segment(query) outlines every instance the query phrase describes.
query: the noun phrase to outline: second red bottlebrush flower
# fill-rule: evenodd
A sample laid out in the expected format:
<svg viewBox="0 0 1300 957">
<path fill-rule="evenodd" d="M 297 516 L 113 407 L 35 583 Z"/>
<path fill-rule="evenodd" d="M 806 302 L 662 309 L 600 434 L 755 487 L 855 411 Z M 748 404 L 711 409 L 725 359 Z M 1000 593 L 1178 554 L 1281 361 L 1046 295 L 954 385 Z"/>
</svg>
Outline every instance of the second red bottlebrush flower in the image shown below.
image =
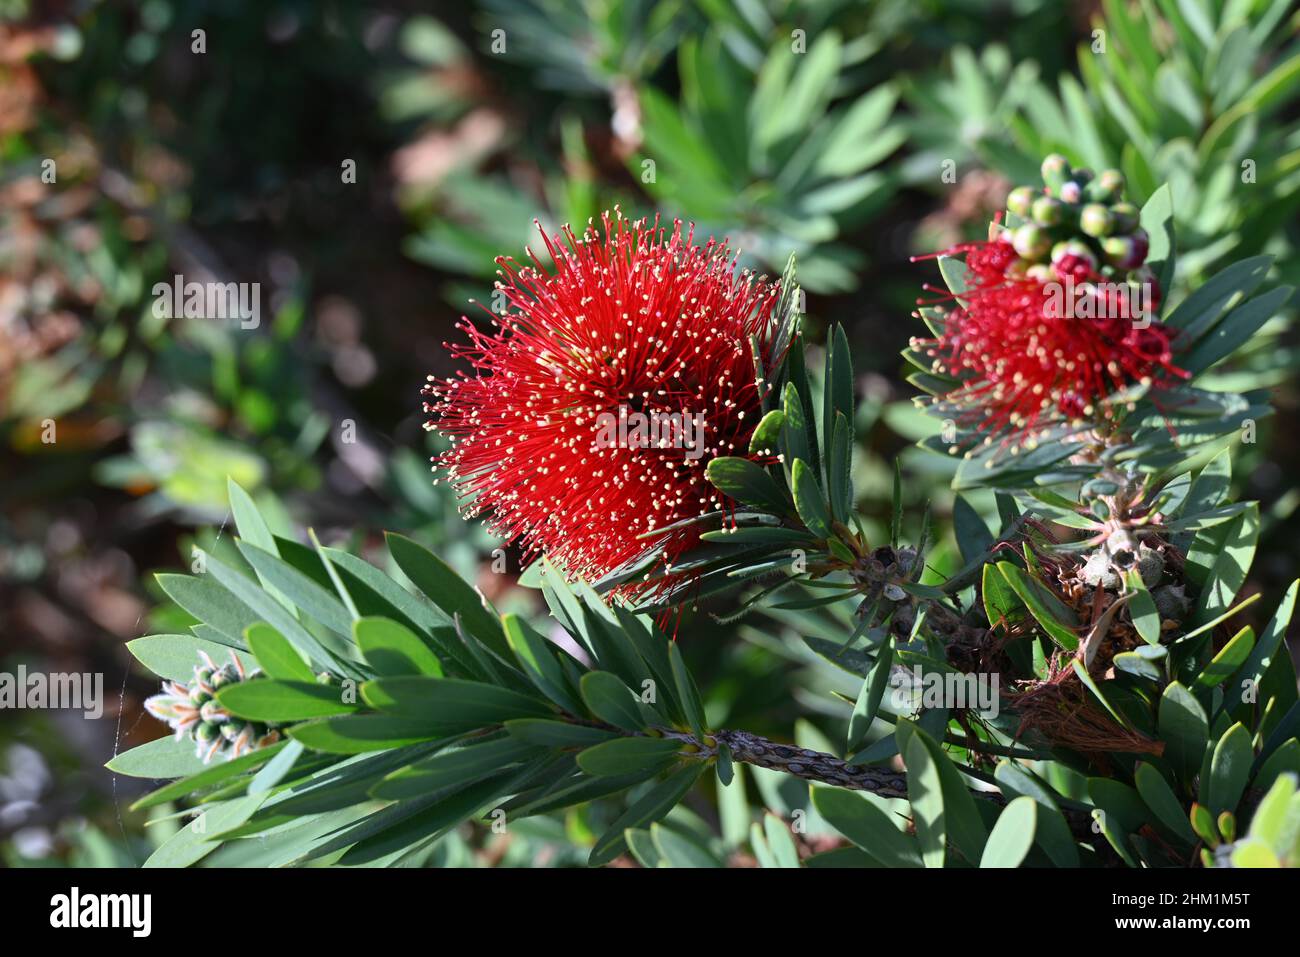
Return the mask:
<svg viewBox="0 0 1300 957">
<path fill-rule="evenodd" d="M 1103 399 L 1133 385 L 1161 386 L 1185 375 L 1174 363 L 1174 331 L 1154 319 L 1163 292 L 1145 261 L 1150 240 L 1138 224 L 1138 209 L 1122 201 L 1123 177 L 1113 170 L 1094 178 L 1089 170 L 1070 168 L 1064 157 L 1051 156 L 1043 164 L 1044 189 L 1018 188 L 1008 196 L 1008 210 L 1020 220 L 1013 229 L 996 225 L 988 242 L 964 244 L 940 255 L 965 254 L 966 287 L 942 318 L 935 338 L 913 340 L 913 346 L 932 360 L 934 371 L 955 378 L 959 383 L 940 398 L 959 424 L 1011 446 L 1033 445 L 1037 434 L 1049 427 L 1067 423 L 1083 427 L 1109 417 Z"/>
<path fill-rule="evenodd" d="M 762 368 L 770 359 L 778 285 L 739 270 L 725 243 L 695 244 L 692 228 L 628 221 L 617 213 L 602 216 L 603 231 L 591 225 L 580 238 L 566 227 L 561 237 L 542 234 L 550 264 L 529 253 L 531 266 L 503 258 L 496 292 L 506 307 L 493 317 L 494 333 L 481 332 L 466 319 L 461 326 L 471 343 L 449 348 L 474 366 L 475 375 L 429 381 L 425 410 L 435 416 L 427 425 L 450 438 L 453 447 L 436 461 L 462 495 L 471 496 L 470 514 L 489 512 L 492 531 L 510 540 L 518 540 L 529 554 L 544 553 L 571 574 L 597 579 L 656 547 L 668 563 L 697 540 L 690 531 L 638 538 L 684 520 L 731 506 L 705 478 L 705 467 L 714 456 L 744 454 L 762 408 L 752 343 L 757 343 Z"/>
</svg>

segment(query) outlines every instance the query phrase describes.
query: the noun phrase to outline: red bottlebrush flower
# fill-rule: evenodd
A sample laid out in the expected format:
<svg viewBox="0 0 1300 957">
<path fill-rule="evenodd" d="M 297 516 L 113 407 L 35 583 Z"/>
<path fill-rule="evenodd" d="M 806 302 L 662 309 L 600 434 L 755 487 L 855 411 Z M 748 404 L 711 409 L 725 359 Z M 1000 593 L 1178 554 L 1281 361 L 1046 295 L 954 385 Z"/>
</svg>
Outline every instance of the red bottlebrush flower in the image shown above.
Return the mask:
<svg viewBox="0 0 1300 957">
<path fill-rule="evenodd" d="M 913 339 L 913 346 L 932 358 L 934 371 L 962 380 L 942 401 L 956 410 L 959 424 L 1011 442 L 1032 442 L 1035 433 L 1053 425 L 1106 415 L 1100 401 L 1117 391 L 1142 382 L 1160 386 L 1166 377 L 1186 377 L 1173 361 L 1174 330 L 1136 312 L 1137 304 L 1153 310 L 1161 295 L 1152 278 L 1147 285 L 1148 302 L 1102 280 L 1088 259 L 1063 250 L 1052 267 L 1038 266 L 1026 270 L 1009 233 L 1003 230 L 994 240 L 960 245 L 939 255 L 966 254 L 966 288 L 948 312 L 936 339 Z"/>
<path fill-rule="evenodd" d="M 519 540 L 528 554 L 544 553 L 570 573 L 596 579 L 657 547 L 669 563 L 698 539 L 693 532 L 676 530 L 657 540 L 638 536 L 731 505 L 705 478 L 705 467 L 714 456 L 746 454 L 749 438 L 762 415 L 750 337 L 756 337 L 765 369 L 770 356 L 778 284 L 738 271 L 725 242 L 696 246 L 692 229 L 626 221 L 619 213 L 602 216 L 603 234 L 591 225 L 580 239 L 566 226 L 561 237 L 541 233 L 552 262 L 548 267 L 529 250 L 530 266 L 503 257 L 497 289 L 511 307 L 506 316 L 493 317 L 494 335 L 479 331 L 466 319 L 460 324 L 471 345 L 448 347 L 473 365 L 476 375 L 429 382 L 425 410 L 437 417 L 427 424 L 450 438 L 453 448 L 436 460 L 461 494 L 475 496 L 468 514 L 490 511 L 490 529 L 509 540 Z"/>
</svg>

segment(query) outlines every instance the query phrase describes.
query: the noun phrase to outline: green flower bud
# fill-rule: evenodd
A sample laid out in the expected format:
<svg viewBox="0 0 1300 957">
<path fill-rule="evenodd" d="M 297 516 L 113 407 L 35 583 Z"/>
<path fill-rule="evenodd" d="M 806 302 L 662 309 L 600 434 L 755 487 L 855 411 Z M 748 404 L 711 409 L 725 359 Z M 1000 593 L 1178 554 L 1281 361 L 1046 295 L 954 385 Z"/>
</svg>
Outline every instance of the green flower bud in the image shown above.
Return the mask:
<svg viewBox="0 0 1300 957">
<path fill-rule="evenodd" d="M 1114 218 L 1107 207 L 1098 203 L 1089 203 L 1082 208 L 1080 215 L 1080 228 L 1086 235 L 1097 237 L 1108 235 L 1114 227 Z"/>
<path fill-rule="evenodd" d="M 243 732 L 246 726 L 246 722 L 236 719 L 225 723 L 220 726 L 221 735 L 228 741 L 233 741 Z"/>
<path fill-rule="evenodd" d="M 1030 266 L 1026 271 L 1026 278 L 1042 282 L 1048 282 L 1055 278 L 1050 266 L 1041 263 Z"/>
<path fill-rule="evenodd" d="M 1049 188 L 1056 191 L 1070 176 L 1070 167 L 1067 159 L 1062 154 L 1051 154 L 1044 159 L 1041 168 L 1042 178 Z"/>
<path fill-rule="evenodd" d="M 1072 205 L 1081 202 L 1083 198 L 1083 187 L 1077 180 L 1071 179 L 1061 185 L 1058 193 L 1062 201 Z"/>
<path fill-rule="evenodd" d="M 1118 201 L 1122 196 L 1126 185 L 1124 176 L 1119 170 L 1113 169 L 1102 170 L 1097 179 L 1090 184 L 1089 192 L 1092 199 L 1105 203 Z"/>
<path fill-rule="evenodd" d="M 1023 186 L 1011 191 L 1007 198 L 1006 204 L 1008 211 L 1022 218 L 1028 218 L 1035 196 L 1035 192 L 1031 187 Z"/>
<path fill-rule="evenodd" d="M 1047 227 L 1058 225 L 1062 221 L 1064 212 L 1062 202 L 1052 197 L 1046 196 L 1041 196 L 1034 200 L 1031 209 L 1033 221 L 1039 225 Z"/>
<path fill-rule="evenodd" d="M 1139 244 L 1132 236 L 1117 236 L 1108 236 L 1100 241 L 1108 263 L 1120 269 L 1132 269 L 1141 264 L 1145 255 L 1145 250 L 1140 249 Z"/>
<path fill-rule="evenodd" d="M 202 722 L 195 726 L 193 734 L 195 741 L 203 743 L 210 743 L 218 738 L 220 731 L 220 727 L 210 722 Z"/>
<path fill-rule="evenodd" d="M 196 706 L 201 706 L 213 698 L 196 683 L 190 690 L 189 695 L 189 699 L 192 704 Z"/>
<path fill-rule="evenodd" d="M 1109 208 L 1114 221 L 1113 233 L 1119 235 L 1130 233 L 1136 228 L 1140 220 L 1140 212 L 1136 206 L 1127 202 L 1115 203 Z"/>
<path fill-rule="evenodd" d="M 1013 244 L 1016 251 L 1022 258 L 1033 261 L 1041 260 L 1051 248 L 1051 239 L 1041 227 L 1031 223 L 1023 225 L 1015 230 Z"/>
<path fill-rule="evenodd" d="M 1067 256 L 1072 256 L 1082 260 L 1088 264 L 1090 270 L 1096 271 L 1098 264 L 1098 260 L 1091 248 L 1086 242 L 1076 239 L 1072 239 L 1056 245 L 1053 249 L 1052 261 L 1054 265 L 1058 263 Z M 1060 255 L 1057 255 L 1059 249 Z"/>
</svg>

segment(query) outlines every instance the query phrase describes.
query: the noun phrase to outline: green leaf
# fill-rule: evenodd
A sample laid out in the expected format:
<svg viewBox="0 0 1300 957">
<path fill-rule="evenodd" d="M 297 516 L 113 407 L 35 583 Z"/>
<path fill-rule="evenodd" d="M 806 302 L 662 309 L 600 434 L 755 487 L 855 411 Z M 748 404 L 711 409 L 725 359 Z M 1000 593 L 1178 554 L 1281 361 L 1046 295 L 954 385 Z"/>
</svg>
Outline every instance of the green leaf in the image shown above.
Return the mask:
<svg viewBox="0 0 1300 957">
<path fill-rule="evenodd" d="M 537 746 L 506 736 L 432 755 L 389 774 L 369 790 L 375 799 L 399 801 L 422 797 L 441 791 L 458 790 L 498 774 L 539 754 Z"/>
<path fill-rule="evenodd" d="M 513 614 L 506 614 L 502 620 L 508 642 L 524 672 L 535 686 L 552 701 L 568 712 L 575 715 L 581 714 L 582 708 L 572 695 L 564 671 L 550 642 L 532 628 L 524 620 Z"/>
<path fill-rule="evenodd" d="M 1152 597 L 1146 588 L 1138 569 L 1129 569 L 1125 576 L 1125 583 L 1131 594 L 1128 604 L 1128 609 L 1134 626 L 1144 641 L 1151 645 L 1159 645 L 1161 636 L 1161 626 L 1160 617 Z"/>
<path fill-rule="evenodd" d="M 154 851 L 144 863 L 144 867 L 180 868 L 193 865 L 218 848 L 219 842 L 212 840 L 213 836 L 238 826 L 248 819 L 270 795 L 263 793 L 248 796 L 210 806 L 192 822 L 181 828 Z"/>
<path fill-rule="evenodd" d="M 739 545 L 746 544 L 797 545 L 810 546 L 816 542 L 808 531 L 777 526 L 742 526 L 733 529 L 723 528 L 702 533 L 700 537 L 705 541 L 726 543 Z"/>
<path fill-rule="evenodd" d="M 674 762 L 681 747 L 681 742 L 674 738 L 644 737 L 619 737 L 590 747 L 580 753 L 577 758 L 578 766 L 587 773 L 596 776 L 613 776 L 660 769 Z"/>
<path fill-rule="evenodd" d="M 1230 450 L 1225 448 L 1216 454 L 1201 470 L 1193 481 L 1184 501 L 1180 514 L 1198 514 L 1210 510 L 1221 503 L 1229 492 L 1231 483 L 1231 463 Z"/>
<path fill-rule="evenodd" d="M 1127 717 L 1113 706 L 1081 661 L 1074 659 L 1071 663 L 1073 670 L 1081 682 L 1104 707 L 1117 722 L 1126 728 L 1131 728 L 1131 724 Z"/>
<path fill-rule="evenodd" d="M 207 767 L 196 754 L 194 743 L 187 738 L 177 739 L 170 735 L 115 755 L 105 766 L 109 771 L 133 777 L 164 779 L 184 777 L 198 773 Z"/>
<path fill-rule="evenodd" d="M 869 677 L 864 680 L 849 723 L 847 749 L 850 754 L 861 750 L 872 724 L 879 710 L 888 681 L 894 658 L 894 641 L 891 639 L 881 645 Z"/>
<path fill-rule="evenodd" d="M 1272 318 L 1278 313 L 1290 298 L 1293 291 L 1291 286 L 1280 286 L 1232 310 L 1188 351 L 1179 356 L 1179 366 L 1193 375 L 1203 372 L 1221 360 L 1235 353 L 1246 343 Z"/>
<path fill-rule="evenodd" d="M 891 84 L 882 84 L 855 100 L 852 105 L 835 119 L 835 124 L 830 136 L 820 151 L 815 168 L 817 175 L 835 178 L 851 175 L 865 166 L 861 158 L 865 144 L 873 143 L 889 131 L 888 122 L 898 96 L 897 90 Z"/>
<path fill-rule="evenodd" d="M 356 754 L 398 748 L 446 736 L 445 730 L 439 725 L 427 721 L 384 714 L 346 714 L 295 725 L 286 730 L 290 737 L 315 750 L 336 754 Z"/>
<path fill-rule="evenodd" d="M 611 861 L 626 848 L 624 833 L 628 828 L 640 828 L 665 816 L 688 792 L 705 768 L 704 762 L 693 762 L 687 766 L 673 771 L 634 803 L 610 825 L 594 845 L 588 860 L 589 866 L 600 866 Z"/>
<path fill-rule="evenodd" d="M 770 511 L 775 514 L 783 514 L 788 511 L 789 505 L 782 490 L 765 470 L 747 459 L 725 456 L 712 459 L 706 468 L 706 476 L 713 485 L 729 497 L 739 502 Z"/>
<path fill-rule="evenodd" d="M 637 703 L 634 693 L 614 674 L 603 671 L 592 671 L 582 677 L 580 683 L 582 697 L 589 710 L 601 720 L 616 727 L 631 731 L 645 730 L 647 723 Z"/>
<path fill-rule="evenodd" d="M 1241 670 L 1237 681 L 1225 688 L 1225 707 L 1231 714 L 1242 702 L 1243 695 L 1247 688 L 1258 688 L 1282 643 L 1291 620 L 1300 586 L 1300 580 L 1294 580 L 1290 586 Z"/>
<path fill-rule="evenodd" d="M 792 380 L 786 384 L 783 396 L 783 405 L 785 416 L 782 431 L 782 448 L 787 464 L 798 458 L 815 464 L 813 445 L 814 432 L 807 417 L 808 407 L 804 405 L 799 388 Z M 802 364 L 802 337 L 791 347 L 792 353 L 791 359 Z M 799 369 L 791 369 L 793 373 L 802 369 L 800 364 Z M 798 360 L 794 360 L 797 349 Z"/>
<path fill-rule="evenodd" d="M 949 840 L 970 864 L 980 861 L 987 836 L 987 831 L 971 796 L 956 767 L 933 739 L 918 727 L 901 718 L 895 731 L 908 771 L 908 796 L 915 813 L 914 822 L 926 867 L 943 866 Z"/>
<path fill-rule="evenodd" d="M 953 520 L 954 532 L 962 559 L 966 562 L 973 562 L 988 551 L 994 543 L 994 537 L 983 520 L 962 495 L 957 495 L 954 500 L 953 509 Z M 991 566 L 985 565 L 985 570 Z"/>
<path fill-rule="evenodd" d="M 653 843 L 660 856 L 660 867 L 706 868 L 719 868 L 723 864 L 691 834 L 656 823 L 649 828 Z"/>
<path fill-rule="evenodd" d="M 540 747 L 560 748 L 585 747 L 613 739 L 617 736 L 615 732 L 604 729 L 557 720 L 533 718 L 509 720 L 505 724 L 506 731 L 514 737 Z"/>
<path fill-rule="evenodd" d="M 1234 263 L 1212 277 L 1190 294 L 1165 320 L 1169 325 L 1183 330 L 1193 340 L 1212 329 L 1229 305 L 1250 295 L 1265 279 L 1272 263 L 1273 256 L 1264 255 L 1254 257 Z"/>
<path fill-rule="evenodd" d="M 209 789 L 232 779 L 269 761 L 288 744 L 282 741 L 228 760 L 205 766 L 203 770 L 169 783 L 137 800 L 129 807 L 134 812 L 174 801 L 200 790 Z M 192 754 L 194 750 L 192 743 L 187 740 L 173 743 L 186 745 L 185 750 Z M 119 769 L 110 762 L 108 766 L 119 773 L 131 773 Z M 155 776 L 148 774 L 136 776 Z"/>
<path fill-rule="evenodd" d="M 259 620 L 256 614 L 217 582 L 204 577 L 193 577 L 186 575 L 165 573 L 156 575 L 156 580 L 164 592 L 184 610 L 231 640 L 235 647 L 244 648 L 243 635 L 245 629 Z"/>
<path fill-rule="evenodd" d="M 1257 504 L 1252 503 L 1245 512 L 1227 526 L 1228 530 L 1217 555 L 1210 564 L 1208 576 L 1198 599 L 1196 610 L 1196 621 L 1202 621 L 1213 617 L 1229 607 L 1234 597 L 1243 585 L 1254 556 L 1259 532 L 1259 513 Z"/>
<path fill-rule="evenodd" d="M 516 718 L 553 716 L 553 711 L 541 701 L 512 690 L 485 683 L 446 678 L 399 676 L 375 679 L 360 686 L 361 696 L 371 707 L 384 712 L 461 730 L 469 730 L 496 724 Z"/>
<path fill-rule="evenodd" d="M 1004 808 L 988 837 L 979 864 L 980 868 L 1015 868 L 1020 866 L 1034 842 L 1035 836 L 1038 804 L 1031 797 L 1023 796 L 1014 799 Z"/>
<path fill-rule="evenodd" d="M 1160 681 L 1163 676 L 1161 668 L 1151 657 L 1134 652 L 1122 652 L 1115 655 L 1112 660 L 1113 665 L 1118 669 L 1129 674 L 1152 681 Z"/>
<path fill-rule="evenodd" d="M 1177 682 L 1172 682 L 1164 689 L 1158 709 L 1158 723 L 1159 735 L 1166 745 L 1164 755 L 1184 783 L 1188 784 L 1199 772 L 1208 740 L 1208 720 L 1202 707 L 1190 691 Z"/>
<path fill-rule="evenodd" d="M 842 789 L 818 785 L 812 788 L 812 802 L 819 814 L 833 827 L 884 867 L 919 868 L 923 863 L 916 839 L 906 834 L 890 820 L 887 814 L 865 797 Z"/>
<path fill-rule="evenodd" d="M 1074 630 L 1078 625 L 1077 616 L 1041 583 L 1010 562 L 998 562 L 996 566 L 1042 628 L 1055 642 L 1068 651 L 1074 651 L 1078 645 L 1078 635 Z"/>
<path fill-rule="evenodd" d="M 354 638 L 366 661 L 383 677 L 403 675 L 439 677 L 443 675 L 441 664 L 436 656 L 423 640 L 405 626 L 391 619 L 379 617 L 365 617 L 352 622 Z"/>
<path fill-rule="evenodd" d="M 158 677 L 187 683 L 193 680 L 195 668 L 201 666 L 200 652 L 206 653 L 219 665 L 224 664 L 232 655 L 237 658 L 246 671 L 253 671 L 258 664 L 256 659 L 245 651 L 235 649 L 231 646 L 189 635 L 162 634 L 142 637 L 127 642 L 127 647 L 133 656 Z"/>
<path fill-rule="evenodd" d="M 342 700 L 344 689 L 337 685 L 325 685 L 307 682 L 266 679 L 253 679 L 219 689 L 216 696 L 221 705 L 236 715 L 250 720 L 280 723 L 353 712 L 358 705 L 346 703 Z"/>
<path fill-rule="evenodd" d="M 777 409 L 770 411 L 763 416 L 751 437 L 748 451 L 750 455 L 775 455 L 780 447 L 780 437 L 786 414 L 781 410 Z"/>
<path fill-rule="evenodd" d="M 298 740 L 286 741 L 286 746 L 259 770 L 248 784 L 247 793 L 256 794 L 272 791 L 291 772 L 305 750 L 305 746 Z"/>
<path fill-rule="evenodd" d="M 227 476 L 228 499 L 240 538 L 274 555 L 278 555 L 274 536 L 249 495 L 233 478 Z M 292 611 L 294 603 L 258 572 L 258 576 L 267 590 Z"/>
<path fill-rule="evenodd" d="M 1254 646 L 1254 632 L 1250 626 L 1245 626 L 1226 643 L 1195 679 L 1191 687 L 1194 692 L 1207 691 L 1224 683 L 1244 665 Z"/>
<path fill-rule="evenodd" d="M 245 633 L 245 640 L 261 668 L 270 678 L 313 683 L 317 678 L 309 665 L 292 645 L 277 631 L 268 624 L 258 623 L 249 627 Z"/>
<path fill-rule="evenodd" d="M 799 868 L 800 864 L 797 847 L 790 831 L 783 820 L 770 812 L 764 816 L 763 829 L 767 845 L 774 859 L 774 866 L 781 868 Z"/>
<path fill-rule="evenodd" d="M 1196 843 L 1197 838 L 1189 823 L 1187 815 L 1181 803 L 1166 780 L 1154 766 L 1146 762 L 1139 762 L 1134 775 L 1135 781 L 1139 794 L 1161 824 L 1174 834 L 1189 844 Z"/>
<path fill-rule="evenodd" d="M 414 595 L 392 578 L 362 559 L 341 550 L 326 547 L 320 550 L 343 580 L 361 615 L 375 615 L 394 618 L 421 633 L 432 634 L 437 628 L 451 625 L 451 617 Z"/>
<path fill-rule="evenodd" d="M 1247 784 L 1254 759 L 1250 733 L 1241 723 L 1236 723 L 1220 738 L 1214 749 L 1210 765 L 1210 779 L 1206 802 L 1211 812 L 1217 815 L 1225 811 L 1235 811 Z"/>
<path fill-rule="evenodd" d="M 688 722 L 699 743 L 703 745 L 707 730 L 702 699 L 693 679 L 685 666 L 678 644 L 674 641 L 669 643 L 669 657 L 677 698 L 682 704 Z"/>
<path fill-rule="evenodd" d="M 1220 836 L 1212 814 L 1207 808 L 1198 803 L 1193 803 L 1189 813 L 1190 824 L 1197 835 L 1206 844 L 1211 847 L 1217 846 L 1220 841 Z"/>
<path fill-rule="evenodd" d="M 335 633 L 344 636 L 349 635 L 352 618 L 347 609 L 336 596 L 308 575 L 285 560 L 247 542 L 237 542 L 238 550 L 255 570 L 260 581 L 268 584 L 268 589 L 283 597 L 290 612 L 300 609 Z"/>
<path fill-rule="evenodd" d="M 1262 764 L 1254 779 L 1254 787 L 1258 789 L 1266 789 L 1273 785 L 1279 775 L 1286 774 L 1300 775 L 1300 740 L 1290 738 L 1276 748 Z"/>
<path fill-rule="evenodd" d="M 828 538 L 831 533 L 829 516 L 825 499 L 813 471 L 809 465 L 801 459 L 795 458 L 792 468 L 792 483 L 796 508 L 800 518 L 812 533 L 820 539 Z"/>
<path fill-rule="evenodd" d="M 855 493 L 851 475 L 852 457 L 852 428 L 847 418 L 837 410 L 834 420 L 834 430 L 828 458 L 828 486 L 833 516 L 837 521 L 847 524 L 853 516 Z"/>
<path fill-rule="evenodd" d="M 1157 282 L 1162 290 L 1169 290 L 1174 277 L 1176 257 L 1172 192 L 1168 184 L 1164 184 L 1154 192 L 1143 206 L 1140 215 L 1140 226 L 1148 233 L 1149 243 L 1146 265 L 1154 271 Z"/>
<path fill-rule="evenodd" d="M 1038 805 L 1035 840 L 1057 867 L 1079 867 L 1079 855 L 1073 834 L 1051 790 L 1026 770 L 1007 760 L 1001 760 L 997 766 L 995 777 L 1007 797 L 1027 796 L 1035 800 Z"/>
<path fill-rule="evenodd" d="M 442 560 L 410 539 L 388 531 L 386 538 L 390 553 L 400 569 L 421 592 L 450 618 L 459 617 L 467 631 L 491 650 L 506 660 L 512 658 L 497 614 L 485 606 L 485 599 Z"/>
<path fill-rule="evenodd" d="M 310 661 L 337 673 L 355 675 L 355 669 L 330 651 L 311 633 L 277 600 L 269 595 L 260 585 L 209 554 L 206 559 L 208 575 L 226 589 L 228 593 L 256 616 L 248 625 L 261 620 L 272 626 Z"/>
<path fill-rule="evenodd" d="M 981 596 L 986 616 L 992 626 L 1005 629 L 1027 618 L 1027 609 L 995 564 L 985 564 L 982 570 Z"/>
</svg>

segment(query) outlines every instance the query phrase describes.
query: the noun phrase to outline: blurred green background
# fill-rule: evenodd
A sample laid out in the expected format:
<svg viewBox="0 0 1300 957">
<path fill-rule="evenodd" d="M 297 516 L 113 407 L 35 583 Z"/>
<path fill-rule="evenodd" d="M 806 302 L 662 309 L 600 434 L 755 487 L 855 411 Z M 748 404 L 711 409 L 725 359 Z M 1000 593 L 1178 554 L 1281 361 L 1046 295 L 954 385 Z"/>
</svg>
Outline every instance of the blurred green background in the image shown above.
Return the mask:
<svg viewBox="0 0 1300 957">
<path fill-rule="evenodd" d="M 1300 26 L 1290 0 L 1152 0 L 1093 3 L 1038 0 L 789 0 L 474 0 L 460 4 L 261 0 L 106 0 L 99 2 L 0 0 L 0 668 L 103 673 L 107 700 L 102 720 L 57 711 L 0 713 L 0 859 L 7 863 L 137 864 L 176 824 L 124 812 L 138 785 L 101 769 L 112 754 L 164 732 L 140 707 L 155 686 L 122 647 L 131 637 L 184 629 L 189 621 L 153 584 L 152 571 L 188 565 L 196 543 L 233 562 L 225 476 L 245 486 L 282 531 L 374 553 L 382 529 L 401 529 L 444 556 L 504 609 L 539 612 L 534 593 L 517 585 L 520 557 L 459 516 L 448 488 L 432 485 L 419 391 L 427 375 L 454 371 L 443 345 L 471 299 L 489 301 L 496 254 L 520 255 L 541 224 L 581 223 L 618 203 L 626 213 L 679 216 L 741 248 L 746 265 L 773 274 L 796 252 L 813 342 L 834 321 L 849 329 L 859 384 L 857 490 L 865 512 L 884 518 L 894 460 L 901 455 L 916 523 L 927 500 L 947 528 L 950 466 L 910 448 L 936 425 L 913 408 L 898 356 L 915 328 L 909 314 L 933 267 L 908 257 L 981 235 L 1011 184 L 1034 181 L 1042 154 L 1063 151 L 1074 164 L 1121 168 L 1138 203 L 1166 180 L 1173 185 L 1181 255 L 1173 300 L 1233 259 L 1265 250 L 1278 256 L 1275 282 L 1300 279 Z M 682 622 L 682 648 L 706 686 L 711 720 L 817 746 L 839 720 L 826 691 L 851 689 L 794 638 L 836 628 L 813 614 L 777 613 L 720 627 L 707 608 Z M 1237 495 L 1261 500 L 1267 523 L 1249 588 L 1277 596 L 1299 564 L 1296 334 L 1284 315 L 1217 374 L 1240 388 L 1271 387 L 1278 413 L 1234 453 Z M 446 844 L 442 864 L 567 864 L 605 810 L 593 806 L 496 837 L 469 832 Z M 190 281 L 260 283 L 259 327 L 155 315 L 152 286 L 180 274 Z M 776 810 L 792 800 L 760 778 L 761 800 Z"/>
</svg>

